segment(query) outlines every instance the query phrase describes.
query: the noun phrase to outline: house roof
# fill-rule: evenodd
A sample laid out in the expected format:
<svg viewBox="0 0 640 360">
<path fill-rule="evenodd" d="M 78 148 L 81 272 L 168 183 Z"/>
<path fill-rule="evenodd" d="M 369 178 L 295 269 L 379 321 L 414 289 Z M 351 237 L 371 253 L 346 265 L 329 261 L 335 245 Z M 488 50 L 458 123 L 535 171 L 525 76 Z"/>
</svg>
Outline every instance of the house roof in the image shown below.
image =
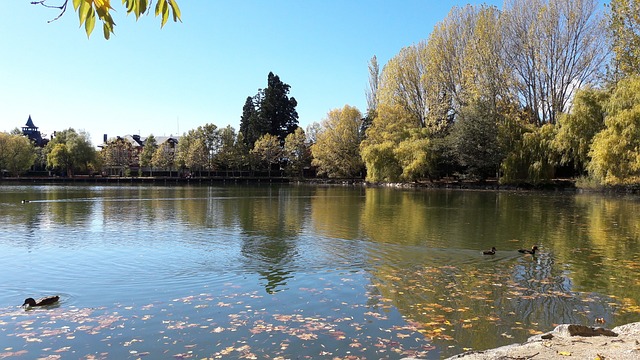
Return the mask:
<svg viewBox="0 0 640 360">
<path fill-rule="evenodd" d="M 31 117 L 29 114 L 28 120 L 25 126 L 25 127 L 32 128 L 36 128 L 36 127 L 33 122 Z"/>
</svg>

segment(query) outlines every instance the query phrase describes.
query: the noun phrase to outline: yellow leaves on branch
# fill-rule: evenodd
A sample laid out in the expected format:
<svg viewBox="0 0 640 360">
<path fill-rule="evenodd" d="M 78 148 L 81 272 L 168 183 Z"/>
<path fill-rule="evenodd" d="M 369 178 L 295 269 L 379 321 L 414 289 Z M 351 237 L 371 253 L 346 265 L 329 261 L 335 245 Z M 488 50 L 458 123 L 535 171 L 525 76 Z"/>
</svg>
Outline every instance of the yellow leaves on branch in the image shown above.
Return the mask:
<svg viewBox="0 0 640 360">
<path fill-rule="evenodd" d="M 84 25 L 87 36 L 90 36 L 95 26 L 96 18 L 103 22 L 103 34 L 105 39 L 109 39 L 114 30 L 115 23 L 111 14 L 111 10 L 115 11 L 111 4 L 111 0 L 73 0 L 73 5 L 75 10 L 78 14 L 80 22 L 80 26 Z M 155 8 L 155 16 L 161 16 L 161 27 L 164 27 L 169 18 L 170 11 L 174 22 L 181 21 L 181 13 L 176 0 L 157 0 Z M 122 4 L 126 7 L 127 14 L 134 13 L 137 21 L 142 14 L 147 13 L 151 7 L 153 0 L 122 0 Z"/>
</svg>

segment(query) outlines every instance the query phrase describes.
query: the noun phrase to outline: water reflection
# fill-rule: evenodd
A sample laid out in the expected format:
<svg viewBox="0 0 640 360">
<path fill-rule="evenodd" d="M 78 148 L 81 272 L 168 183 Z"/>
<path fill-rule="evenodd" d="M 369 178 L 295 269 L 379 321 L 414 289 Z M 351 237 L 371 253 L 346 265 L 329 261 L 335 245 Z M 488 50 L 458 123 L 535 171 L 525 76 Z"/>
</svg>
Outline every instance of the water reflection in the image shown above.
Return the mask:
<svg viewBox="0 0 640 360">
<path fill-rule="evenodd" d="M 11 302 L 27 280 L 22 274 L 31 272 L 42 275 L 29 279 L 30 291 L 50 291 L 54 285 L 78 296 L 118 297 L 121 292 L 145 297 L 182 295 L 204 285 L 216 291 L 240 284 L 275 300 L 280 295 L 323 309 L 313 295 L 321 288 L 332 288 L 323 301 L 353 303 L 387 311 L 394 309 L 438 346 L 440 354 L 454 354 L 464 348 L 484 349 L 517 341 L 566 321 L 591 325 L 597 317 L 605 317 L 608 327 L 640 319 L 640 220 L 640 201 L 635 198 L 591 195 L 454 191 L 422 191 L 373 188 L 286 186 L 241 187 L 67 186 L 0 186 L 0 268 L 7 282 L 1 286 L 0 305 Z M 324 282 L 327 275 L 338 277 L 344 285 L 363 277 L 369 286 L 341 289 Z M 538 245 L 542 251 L 535 256 L 518 254 L 516 249 Z M 495 246 L 498 250 L 496 256 L 483 256 L 480 251 Z M 25 205 L 19 202 L 24 197 L 34 201 Z"/>
</svg>

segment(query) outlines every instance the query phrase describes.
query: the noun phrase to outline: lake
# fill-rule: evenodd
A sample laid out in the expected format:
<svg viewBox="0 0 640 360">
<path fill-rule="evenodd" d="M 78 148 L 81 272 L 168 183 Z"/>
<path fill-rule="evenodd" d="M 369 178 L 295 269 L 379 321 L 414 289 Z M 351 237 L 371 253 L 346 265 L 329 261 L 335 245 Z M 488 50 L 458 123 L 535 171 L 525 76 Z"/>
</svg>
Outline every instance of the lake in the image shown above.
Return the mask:
<svg viewBox="0 0 640 360">
<path fill-rule="evenodd" d="M 246 186 L 141 186 L 2 185 L 0 193 L 0 358 L 77 358 L 86 359 L 189 358 L 286 359 L 290 358 L 395 359 L 410 356 L 436 360 L 470 350 L 481 350 L 522 341 L 562 323 L 613 326 L 640 320 L 640 197 L 566 193 L 500 192 L 280 185 Z M 59 305 L 24 310 L 20 306 L 26 298 L 60 294 Z M 519 254 L 517 248 L 541 247 L 535 256 Z M 497 249 L 495 256 L 481 253 L 494 245 Z"/>
</svg>

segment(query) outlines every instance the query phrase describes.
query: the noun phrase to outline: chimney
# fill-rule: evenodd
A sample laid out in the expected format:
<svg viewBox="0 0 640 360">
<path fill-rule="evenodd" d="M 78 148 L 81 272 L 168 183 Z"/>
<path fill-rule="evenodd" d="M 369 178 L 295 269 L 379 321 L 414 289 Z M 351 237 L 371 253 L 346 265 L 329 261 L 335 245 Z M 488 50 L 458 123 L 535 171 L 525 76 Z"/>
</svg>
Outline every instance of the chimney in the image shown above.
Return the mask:
<svg viewBox="0 0 640 360">
<path fill-rule="evenodd" d="M 103 138 L 103 142 L 106 143 L 107 143 L 108 137 L 107 139 L 107 134 L 104 134 Z"/>
</svg>

